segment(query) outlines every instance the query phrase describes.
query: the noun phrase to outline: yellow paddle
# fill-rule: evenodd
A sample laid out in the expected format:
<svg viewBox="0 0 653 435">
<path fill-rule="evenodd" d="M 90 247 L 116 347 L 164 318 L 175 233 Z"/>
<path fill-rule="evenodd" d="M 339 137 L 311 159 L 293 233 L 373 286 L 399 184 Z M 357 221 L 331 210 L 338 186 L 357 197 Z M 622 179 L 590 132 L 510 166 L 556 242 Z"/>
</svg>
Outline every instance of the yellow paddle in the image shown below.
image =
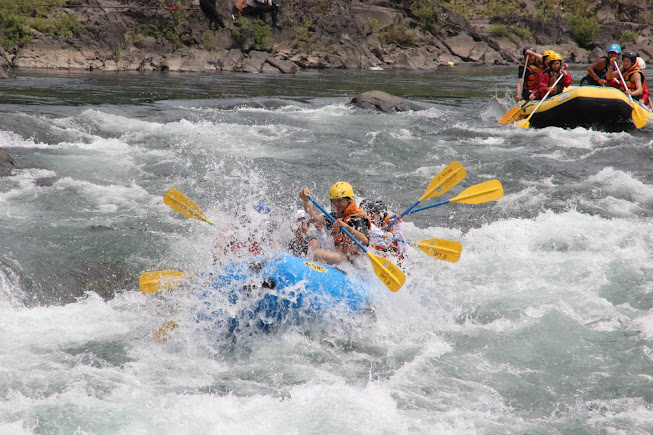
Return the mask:
<svg viewBox="0 0 653 435">
<path fill-rule="evenodd" d="M 639 104 L 635 102 L 630 94 L 626 94 L 629 99 L 631 107 L 633 108 L 631 116 L 633 120 L 633 122 L 637 129 L 644 127 L 647 123 L 647 115 L 646 110 L 642 108 Z M 620 78 L 621 82 L 624 87 L 624 91 L 628 89 L 622 74 L 618 66 L 615 61 L 616 69 Z"/>
<path fill-rule="evenodd" d="M 406 278 L 405 274 L 397 267 L 388 260 L 384 258 L 371 254 L 351 233 L 344 228 L 339 228 L 355 243 L 357 244 L 359 248 L 365 252 L 370 259 L 376 275 L 392 292 L 396 292 L 402 287 L 405 282 Z M 326 217 L 333 222 L 335 222 L 335 218 L 330 214 L 314 199 L 309 195 L 306 196 L 315 206 L 319 208 Z"/>
<path fill-rule="evenodd" d="M 491 180 L 472 186 L 466 189 L 454 198 L 412 210 L 410 213 L 415 213 L 423 210 L 452 202 L 457 202 L 469 204 L 477 204 L 497 200 L 503 197 L 503 188 L 499 180 Z"/>
<path fill-rule="evenodd" d="M 540 102 L 527 118 L 524 120 L 516 121 L 515 126 L 523 128 L 529 128 L 530 124 L 530 119 L 540 106 L 546 99 L 551 91 L 549 89 L 545 95 Z M 552 87 L 555 88 L 555 87 L 562 78 L 564 75 L 561 71 L 560 75 L 553 85 Z"/>
<path fill-rule="evenodd" d="M 520 114 L 520 107 L 516 107 L 510 110 L 497 122 L 500 124 L 508 124 L 514 122 L 513 118 Z M 525 77 L 528 65 L 529 55 L 526 55 L 523 72 L 522 73 L 521 82 L 518 82 L 517 94 L 520 99 L 522 94 L 523 88 L 523 84 Z"/>
<path fill-rule="evenodd" d="M 501 124 L 510 124 L 514 123 L 516 119 L 512 119 L 518 117 L 521 111 L 521 107 L 516 107 L 511 109 L 499 119 L 498 123 Z"/>
<path fill-rule="evenodd" d="M 393 225 L 398 219 L 407 214 L 422 201 L 437 196 L 446 192 L 456 185 L 467 176 L 466 169 L 458 161 L 453 161 L 431 180 L 424 193 L 415 203 L 399 215 L 394 217 L 383 229 L 384 232 Z"/>
<path fill-rule="evenodd" d="M 437 259 L 452 262 L 457 262 L 461 256 L 462 246 L 459 242 L 435 238 L 419 241 L 409 241 L 398 238 L 391 238 L 401 243 L 405 243 L 418 248 L 428 255 L 436 258 Z"/>
<path fill-rule="evenodd" d="M 207 222 L 212 225 L 213 223 L 211 220 L 207 218 L 201 208 L 193 201 L 176 189 L 170 188 L 164 196 L 164 203 L 176 211 L 189 218 Z"/>
<path fill-rule="evenodd" d="M 140 290 L 144 293 L 153 293 L 158 291 L 172 288 L 179 285 L 186 280 L 193 277 L 194 275 L 174 270 L 159 270 L 161 271 L 144 272 L 139 279 L 139 284 Z"/>
</svg>

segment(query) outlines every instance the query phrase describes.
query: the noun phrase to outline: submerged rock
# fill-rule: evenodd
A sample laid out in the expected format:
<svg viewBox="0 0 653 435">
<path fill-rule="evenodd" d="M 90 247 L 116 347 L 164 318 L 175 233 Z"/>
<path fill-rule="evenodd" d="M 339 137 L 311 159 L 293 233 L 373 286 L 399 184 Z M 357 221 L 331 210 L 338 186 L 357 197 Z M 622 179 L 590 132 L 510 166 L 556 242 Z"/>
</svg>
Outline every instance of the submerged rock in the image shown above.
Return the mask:
<svg viewBox="0 0 653 435">
<path fill-rule="evenodd" d="M 18 168 L 18 165 L 14 161 L 4 149 L 0 147 L 0 177 L 11 175 L 12 170 Z"/>
<path fill-rule="evenodd" d="M 360 108 L 377 110 L 388 113 L 395 112 L 401 112 L 410 110 L 410 108 L 405 104 L 403 100 L 399 98 L 386 93 L 382 91 L 369 91 L 358 95 L 352 99 L 350 103 Z"/>
</svg>

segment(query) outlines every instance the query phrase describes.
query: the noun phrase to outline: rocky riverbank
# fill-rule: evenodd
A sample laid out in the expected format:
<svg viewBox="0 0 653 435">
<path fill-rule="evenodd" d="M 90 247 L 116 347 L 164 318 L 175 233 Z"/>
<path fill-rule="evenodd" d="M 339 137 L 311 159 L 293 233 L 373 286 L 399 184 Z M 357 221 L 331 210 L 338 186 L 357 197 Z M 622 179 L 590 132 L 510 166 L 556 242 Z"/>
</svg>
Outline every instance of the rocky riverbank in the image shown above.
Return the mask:
<svg viewBox="0 0 653 435">
<path fill-rule="evenodd" d="M 218 7 L 227 25 L 226 29 L 210 30 L 208 21 L 194 0 L 134 0 L 130 2 L 114 0 L 71 0 L 50 14 L 53 19 L 64 14 L 73 15 L 82 26 L 65 36 L 33 32 L 33 39 L 22 46 L 7 47 L 0 55 L 0 72 L 4 77 L 10 68 L 36 68 L 123 71 L 234 71 L 256 73 L 295 73 L 304 68 L 386 68 L 421 70 L 434 70 L 441 66 L 464 62 L 491 65 L 515 64 L 524 44 L 534 44 L 538 49 L 555 48 L 570 62 L 586 63 L 600 56 L 611 42 L 619 42 L 626 36 L 632 40 L 624 45 L 638 51 L 647 62 L 653 60 L 653 34 L 647 9 L 632 2 L 599 0 L 591 3 L 600 26 L 587 50 L 575 42 L 565 11 L 559 8 L 549 12 L 546 21 L 535 19 L 543 5 L 535 0 L 520 2 L 527 13 L 494 13 L 491 18 L 478 12 L 487 9 L 488 0 L 475 1 L 476 12 L 461 15 L 433 0 L 281 0 L 280 29 L 257 25 L 248 17 L 232 17 L 234 0 L 218 2 Z M 510 28 L 530 29 L 530 32 L 510 33 Z M 503 37 L 496 29 L 508 29 Z M 425 12 L 425 3 L 434 7 Z"/>
</svg>

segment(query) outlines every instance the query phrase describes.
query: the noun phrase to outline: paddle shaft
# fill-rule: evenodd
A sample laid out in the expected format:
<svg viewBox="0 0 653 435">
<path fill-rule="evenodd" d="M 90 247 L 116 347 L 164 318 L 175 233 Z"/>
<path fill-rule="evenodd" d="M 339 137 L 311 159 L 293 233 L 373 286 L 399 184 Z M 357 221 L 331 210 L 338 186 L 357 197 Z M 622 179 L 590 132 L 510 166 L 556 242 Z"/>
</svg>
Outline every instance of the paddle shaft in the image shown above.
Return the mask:
<svg viewBox="0 0 653 435">
<path fill-rule="evenodd" d="M 631 95 L 625 92 L 628 88 L 626 84 L 625 80 L 622 74 L 618 65 L 615 61 L 615 63 L 616 69 L 619 76 L 622 84 L 624 87 L 624 92 L 628 97 L 631 104 L 635 102 L 634 101 Z"/>
<path fill-rule="evenodd" d="M 402 217 L 407 214 L 410 214 L 413 209 L 422 201 L 418 200 L 412 205 L 407 209 L 399 215 L 394 217 L 393 218 L 381 231 L 385 231 L 394 225 L 398 219 L 399 220 Z"/>
<path fill-rule="evenodd" d="M 517 95 L 520 100 L 521 98 L 522 93 L 523 89 L 523 83 L 524 81 L 527 68 L 528 67 L 529 55 L 526 55 L 524 66 L 524 68 L 521 79 L 521 82 L 518 82 L 518 93 Z"/>
<path fill-rule="evenodd" d="M 320 209 L 325 216 L 332 222 L 336 223 L 336 219 L 329 213 L 313 198 L 308 194 L 307 197 L 314 205 Z M 365 246 L 352 235 L 346 228 L 340 227 L 341 232 L 342 231 L 356 243 L 360 249 L 367 253 L 368 251 Z"/>
<path fill-rule="evenodd" d="M 434 207 L 446 204 L 450 202 L 450 200 L 445 200 L 436 203 L 425 206 L 415 209 L 410 212 L 411 214 Z"/>
</svg>

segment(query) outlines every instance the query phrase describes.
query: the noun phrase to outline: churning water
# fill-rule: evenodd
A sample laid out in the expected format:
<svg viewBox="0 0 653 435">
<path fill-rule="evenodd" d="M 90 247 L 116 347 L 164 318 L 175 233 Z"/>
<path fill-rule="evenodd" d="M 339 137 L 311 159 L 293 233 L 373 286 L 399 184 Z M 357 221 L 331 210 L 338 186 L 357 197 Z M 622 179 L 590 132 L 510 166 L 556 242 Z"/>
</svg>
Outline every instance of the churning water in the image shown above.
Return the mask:
<svg viewBox="0 0 653 435">
<path fill-rule="evenodd" d="M 452 68 L 430 73 L 335 71 L 283 76 L 224 74 L 70 74 L 23 71 L 13 80 L 0 81 L 0 146 L 28 167 L 0 180 L 0 432 L 5 433 L 607 433 L 645 434 L 653 432 L 653 137 L 650 130 L 612 133 L 581 129 L 518 129 L 496 123 L 510 106 L 517 73 L 511 68 Z M 395 294 L 375 280 L 372 317 L 327 316 L 318 323 L 295 324 L 271 334 L 244 333 L 236 337 L 199 328 L 189 314 L 196 303 L 191 286 L 145 295 L 138 290 L 138 275 L 148 270 L 175 269 L 194 273 L 210 271 L 216 232 L 246 218 L 258 225 L 254 205 L 262 200 L 272 207 L 270 218 L 279 240 L 289 236 L 292 212 L 301 206 L 296 193 L 305 186 L 324 204 L 332 182 L 349 180 L 360 198 L 382 198 L 396 211 L 404 210 L 421 196 L 432 177 L 453 160 L 463 163 L 469 176 L 442 198 L 446 199 L 475 184 L 496 178 L 504 184 L 505 196 L 497 202 L 474 205 L 452 203 L 411 215 L 404 225 L 406 237 L 414 241 L 435 237 L 462 242 L 463 250 L 459 263 L 442 262 L 411 247 L 404 265 L 408 282 Z M 349 107 L 352 96 L 373 88 L 423 104 L 426 109 L 390 115 Z M 217 225 L 186 219 L 163 205 L 162 195 L 173 186 L 198 203 Z M 172 316 L 180 323 L 164 345 L 153 340 L 153 333 Z"/>
</svg>

